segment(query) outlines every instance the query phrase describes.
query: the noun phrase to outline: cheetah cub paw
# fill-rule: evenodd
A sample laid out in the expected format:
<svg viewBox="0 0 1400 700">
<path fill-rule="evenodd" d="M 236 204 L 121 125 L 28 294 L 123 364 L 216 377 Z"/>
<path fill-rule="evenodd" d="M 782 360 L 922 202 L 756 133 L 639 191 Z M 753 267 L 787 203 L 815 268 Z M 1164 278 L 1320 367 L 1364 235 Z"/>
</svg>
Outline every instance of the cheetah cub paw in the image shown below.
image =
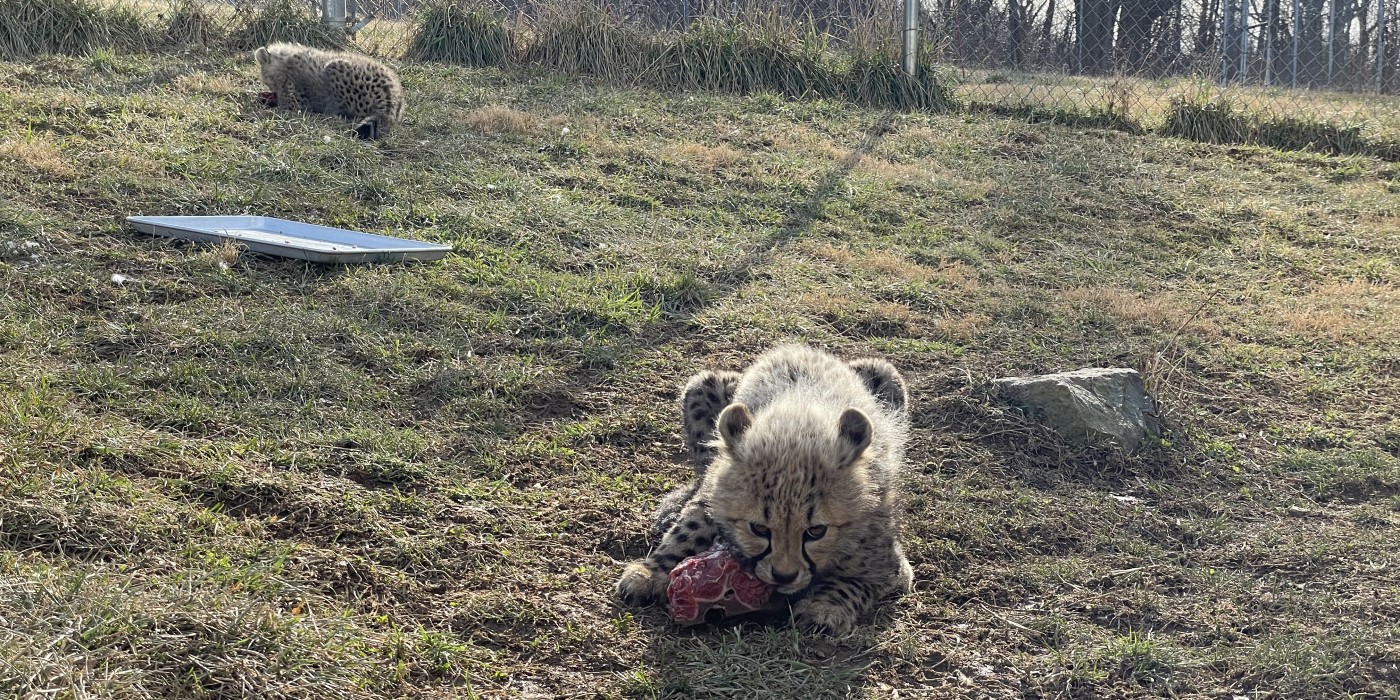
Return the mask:
<svg viewBox="0 0 1400 700">
<path fill-rule="evenodd" d="M 798 602 L 794 607 L 795 624 L 800 628 L 813 632 L 837 637 L 846 635 L 853 630 L 857 620 L 854 612 L 849 608 L 811 599 Z"/>
<path fill-rule="evenodd" d="M 642 607 L 658 601 L 664 596 L 669 580 L 666 575 L 653 572 L 641 563 L 633 562 L 627 566 L 617 584 L 615 591 L 617 599 L 627 607 Z"/>
</svg>

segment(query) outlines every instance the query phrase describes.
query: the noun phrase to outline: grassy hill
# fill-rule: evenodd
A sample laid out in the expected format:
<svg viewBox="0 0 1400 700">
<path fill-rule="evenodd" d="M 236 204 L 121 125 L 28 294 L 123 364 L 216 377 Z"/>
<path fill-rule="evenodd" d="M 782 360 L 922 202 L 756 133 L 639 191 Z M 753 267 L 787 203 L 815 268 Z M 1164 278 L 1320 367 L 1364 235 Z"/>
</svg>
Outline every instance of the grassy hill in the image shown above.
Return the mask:
<svg viewBox="0 0 1400 700">
<path fill-rule="evenodd" d="M 1400 226 L 1400 167 L 1378 161 L 1233 147 L 978 117 L 894 113 L 831 102 L 629 91 L 556 76 L 406 64 L 410 121 L 380 143 L 345 138 L 346 122 L 260 109 L 251 59 L 100 53 L 0 66 L 0 686 L 65 698 L 869 697 L 1394 696 L 1400 683 Z M 890 358 L 911 380 L 916 426 L 907 478 L 907 538 L 918 589 L 848 639 L 831 641 L 753 625 L 680 633 L 656 609 L 635 615 L 614 608 L 609 595 L 622 561 L 646 553 L 646 518 L 658 497 L 684 477 L 677 385 L 702 366 L 737 368 L 772 343 L 796 339 Z M 988 379 L 1093 365 L 1138 367 L 1165 404 L 1169 439 L 1133 459 L 1070 446 L 985 395 Z M 335 269 L 150 238 L 122 227 L 126 214 L 267 214 L 450 243 L 456 253 L 440 263 Z"/>
</svg>

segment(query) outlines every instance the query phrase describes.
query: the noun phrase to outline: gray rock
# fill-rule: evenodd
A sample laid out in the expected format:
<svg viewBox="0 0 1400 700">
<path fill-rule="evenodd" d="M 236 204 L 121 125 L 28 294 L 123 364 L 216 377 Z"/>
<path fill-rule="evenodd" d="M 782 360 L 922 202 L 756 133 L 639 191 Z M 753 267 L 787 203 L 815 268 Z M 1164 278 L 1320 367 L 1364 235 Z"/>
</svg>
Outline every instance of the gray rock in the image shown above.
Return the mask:
<svg viewBox="0 0 1400 700">
<path fill-rule="evenodd" d="M 1090 368 L 1069 372 L 1028 377 L 1001 378 L 993 381 L 993 394 L 1021 406 L 1045 422 L 1068 441 L 1081 444 L 1092 444 L 1108 441 L 1130 453 L 1138 449 L 1146 437 L 1160 437 L 1161 429 L 1156 402 L 1146 393 L 1141 375 L 1135 370 L 1123 368 Z"/>
</svg>

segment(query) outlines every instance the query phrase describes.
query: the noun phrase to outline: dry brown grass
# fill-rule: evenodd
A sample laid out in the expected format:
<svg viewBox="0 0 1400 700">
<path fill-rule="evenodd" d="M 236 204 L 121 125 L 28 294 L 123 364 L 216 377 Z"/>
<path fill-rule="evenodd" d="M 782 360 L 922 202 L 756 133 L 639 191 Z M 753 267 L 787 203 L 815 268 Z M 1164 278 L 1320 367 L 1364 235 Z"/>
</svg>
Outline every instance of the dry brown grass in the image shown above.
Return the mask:
<svg viewBox="0 0 1400 700">
<path fill-rule="evenodd" d="M 1095 286 L 1091 287 L 1077 287 L 1060 291 L 1059 296 L 1070 305 L 1084 304 L 1109 314 L 1119 322 L 1129 326 L 1144 326 L 1160 331 L 1188 330 L 1194 334 L 1204 337 L 1216 337 L 1220 330 L 1213 321 L 1192 317 L 1192 307 L 1170 292 L 1146 294 L 1128 289 Z"/>
<path fill-rule="evenodd" d="M 44 138 L 28 138 L 12 137 L 0 142 L 0 160 L 7 160 L 31 172 L 57 179 L 67 179 L 73 177 L 77 172 L 56 144 Z"/>
<path fill-rule="evenodd" d="M 1342 282 L 1329 282 L 1310 289 L 1307 294 L 1289 298 L 1282 304 L 1270 307 L 1269 311 L 1293 332 L 1300 335 L 1325 337 L 1338 342 L 1400 344 L 1400 288 L 1392 284 L 1357 280 Z"/>
<path fill-rule="evenodd" d="M 218 96 L 232 96 L 249 92 L 249 87 L 245 82 L 239 81 L 226 74 L 214 74 L 204 71 L 197 71 L 181 75 L 176 77 L 173 85 L 176 90 L 188 94 L 204 94 Z"/>
<path fill-rule="evenodd" d="M 539 117 L 533 114 L 498 105 L 492 105 L 475 109 L 465 114 L 461 120 L 463 126 L 479 133 L 492 134 L 507 134 L 522 135 L 537 134 L 544 128 L 544 124 Z"/>
<path fill-rule="evenodd" d="M 667 151 L 668 156 L 690 167 L 712 171 L 731 167 L 744 158 L 744 154 L 724 143 L 720 143 L 714 146 L 691 142 L 684 142 L 668 146 Z"/>
</svg>

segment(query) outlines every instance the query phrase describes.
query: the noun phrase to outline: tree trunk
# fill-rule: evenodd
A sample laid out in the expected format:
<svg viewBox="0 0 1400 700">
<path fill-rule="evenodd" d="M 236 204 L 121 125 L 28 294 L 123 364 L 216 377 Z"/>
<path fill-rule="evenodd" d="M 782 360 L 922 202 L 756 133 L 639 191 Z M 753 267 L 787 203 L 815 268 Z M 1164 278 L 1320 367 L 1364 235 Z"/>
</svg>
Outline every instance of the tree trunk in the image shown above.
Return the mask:
<svg viewBox="0 0 1400 700">
<path fill-rule="evenodd" d="M 1135 74 L 1145 68 L 1150 51 L 1155 42 L 1156 37 L 1152 26 L 1172 8 L 1172 0 L 1121 0 L 1118 25 L 1118 41 L 1124 67 Z"/>
<path fill-rule="evenodd" d="M 1112 61 L 1114 38 L 1114 32 L 1120 0 L 1078 0 L 1080 15 L 1079 25 L 1080 35 L 1078 39 L 1082 70 L 1090 74 L 1106 74 L 1112 69 Z"/>
<path fill-rule="evenodd" d="M 1008 61 L 1010 66 L 1019 67 L 1023 61 L 1023 45 L 1026 33 L 1025 9 L 1022 4 L 1022 0 L 1008 0 Z"/>
</svg>

